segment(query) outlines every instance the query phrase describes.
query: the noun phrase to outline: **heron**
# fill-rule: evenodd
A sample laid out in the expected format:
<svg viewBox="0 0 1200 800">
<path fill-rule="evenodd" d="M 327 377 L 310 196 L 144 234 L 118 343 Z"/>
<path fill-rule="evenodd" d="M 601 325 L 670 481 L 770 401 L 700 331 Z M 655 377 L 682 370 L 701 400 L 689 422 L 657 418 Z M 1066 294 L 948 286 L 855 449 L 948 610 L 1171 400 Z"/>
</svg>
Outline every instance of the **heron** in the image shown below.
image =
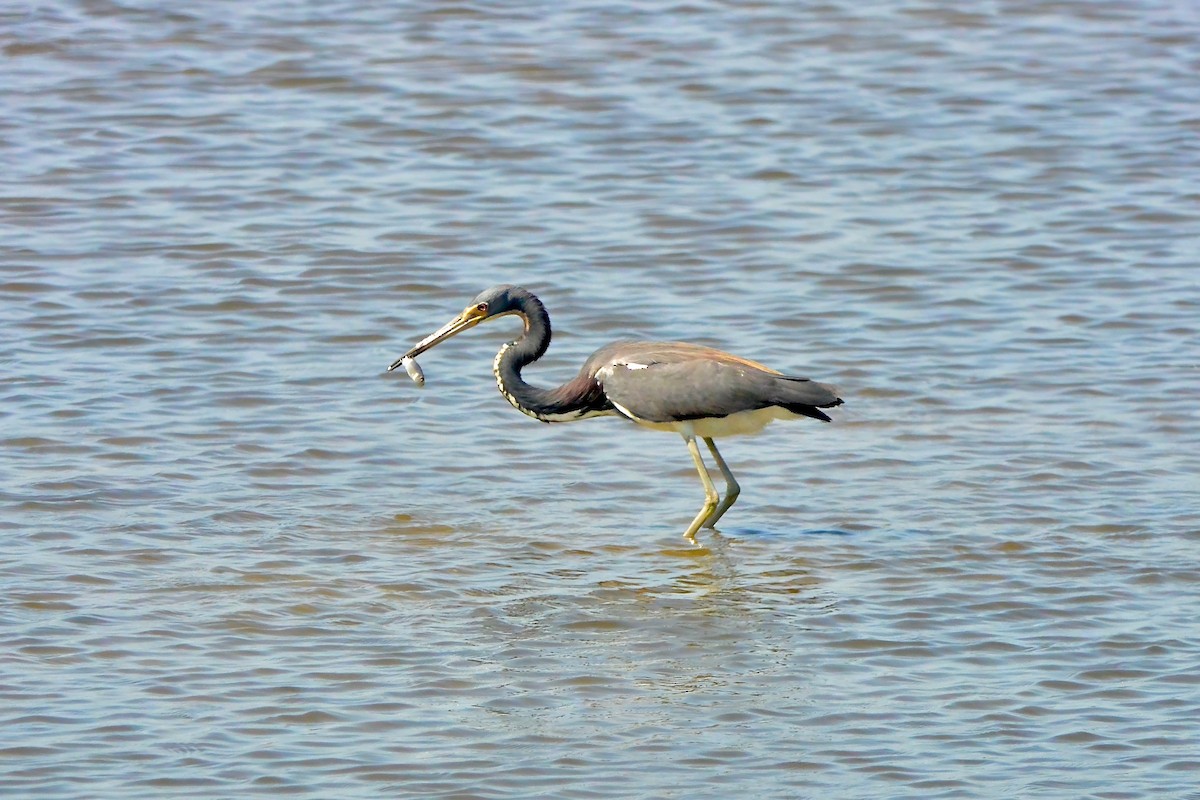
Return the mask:
<svg viewBox="0 0 1200 800">
<path fill-rule="evenodd" d="M 738 498 L 742 489 L 714 443 L 714 438 L 757 433 L 774 420 L 808 418 L 830 423 L 831 418 L 821 410 L 844 403 L 833 386 L 781 373 L 762 364 L 706 346 L 674 341 L 619 341 L 603 346 L 588 358 L 576 377 L 553 389 L 538 388 L 524 381 L 521 370 L 545 355 L 551 340 L 550 317 L 544 305 L 532 292 L 514 285 L 497 285 L 481 293 L 455 317 L 422 340 L 389 366 L 389 372 L 404 364 L 416 381 L 420 372 L 413 359 L 441 343 L 488 320 L 515 315 L 524 322 L 524 334 L 500 347 L 492 366 L 500 394 L 521 413 L 545 423 L 569 422 L 600 416 L 618 416 L 650 429 L 676 432 L 682 436 L 694 462 L 705 493 L 705 502 L 683 535 L 694 544 L 700 528 L 713 528 Z M 696 441 L 702 439 L 727 485 L 724 499 L 717 491 Z"/>
</svg>

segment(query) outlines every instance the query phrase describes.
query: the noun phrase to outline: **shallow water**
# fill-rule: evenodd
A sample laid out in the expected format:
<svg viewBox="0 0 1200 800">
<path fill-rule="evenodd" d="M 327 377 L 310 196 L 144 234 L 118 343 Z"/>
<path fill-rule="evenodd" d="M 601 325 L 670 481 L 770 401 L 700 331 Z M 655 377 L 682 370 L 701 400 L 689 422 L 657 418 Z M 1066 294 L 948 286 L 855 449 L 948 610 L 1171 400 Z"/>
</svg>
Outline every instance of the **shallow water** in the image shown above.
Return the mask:
<svg viewBox="0 0 1200 800">
<path fill-rule="evenodd" d="M 4 12 L 0 195 L 0 371 L 0 793 L 41 798 L 221 797 L 654 798 L 690 797 L 1163 798 L 1193 793 L 1200 762 L 1200 607 L 1196 549 L 1200 539 L 1200 272 L 1197 268 L 1200 16 L 1188 3 L 1024 2 L 953 11 L 941 3 L 527 4 L 521 9 L 467 3 L 199 4 L 44 3 Z M 847 402 L 832 425 L 796 422 L 721 444 L 744 489 L 741 500 L 697 549 L 679 537 L 703 496 L 682 442 L 609 419 L 546 427 L 515 413 L 497 394 L 488 368 L 496 348 L 519 329 L 510 319 L 483 326 L 424 355 L 425 390 L 385 366 L 491 283 L 519 282 L 542 296 L 555 320 L 555 345 L 528 378 L 544 384 L 565 380 L 598 345 L 626 336 L 699 341 L 838 385 Z"/>
</svg>

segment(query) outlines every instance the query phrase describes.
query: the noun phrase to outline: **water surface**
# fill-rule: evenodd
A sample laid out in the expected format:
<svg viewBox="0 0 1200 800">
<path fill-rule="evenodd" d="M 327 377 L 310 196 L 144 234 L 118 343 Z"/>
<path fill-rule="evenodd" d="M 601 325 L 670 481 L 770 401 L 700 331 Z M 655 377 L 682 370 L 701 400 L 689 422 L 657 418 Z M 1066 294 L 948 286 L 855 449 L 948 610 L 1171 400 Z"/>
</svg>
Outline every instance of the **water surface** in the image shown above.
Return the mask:
<svg viewBox="0 0 1200 800">
<path fill-rule="evenodd" d="M 841 798 L 1165 798 L 1193 793 L 1200 762 L 1199 493 L 1200 274 L 1197 270 L 1200 19 L 1186 2 L 1020 2 L 959 9 L 931 2 L 600 4 L 374 3 L 39 3 L 2 12 L 0 320 L 0 789 L 8 797 Z M 530 380 L 562 382 L 596 346 L 624 336 L 696 340 L 838 385 L 847 403 L 832 426 L 802 421 L 722 445 L 745 493 L 698 549 L 679 537 L 703 496 L 681 441 L 606 418 L 572 426 L 537 425 L 498 397 L 488 368 L 496 348 L 520 329 L 511 319 L 479 328 L 424 356 L 425 390 L 384 367 L 491 284 L 527 285 L 551 308 L 556 341 Z"/>
</svg>

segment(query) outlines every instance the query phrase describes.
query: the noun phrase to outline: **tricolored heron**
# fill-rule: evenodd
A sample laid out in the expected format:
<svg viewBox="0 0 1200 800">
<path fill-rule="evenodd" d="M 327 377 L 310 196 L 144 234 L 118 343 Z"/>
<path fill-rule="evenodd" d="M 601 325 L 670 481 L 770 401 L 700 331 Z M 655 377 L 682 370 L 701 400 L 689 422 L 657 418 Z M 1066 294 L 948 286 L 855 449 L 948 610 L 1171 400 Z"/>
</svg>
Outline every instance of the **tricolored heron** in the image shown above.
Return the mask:
<svg viewBox="0 0 1200 800">
<path fill-rule="evenodd" d="M 700 527 L 713 527 L 738 498 L 741 488 L 712 440 L 716 437 L 757 433 L 773 420 L 808 417 L 827 422 L 831 419 L 819 409 L 842 405 L 834 387 L 799 377 L 784 375 L 759 363 L 707 347 L 680 342 L 619 341 L 600 348 L 588 358 L 577 377 L 552 390 L 533 387 L 521 377 L 521 370 L 544 355 L 552 338 L 549 314 L 538 298 L 524 288 L 500 284 L 481 293 L 457 316 L 421 341 L 389 367 L 389 372 L 404 363 L 416 379 L 419 372 L 412 359 L 434 346 L 489 319 L 516 314 L 524 321 L 524 335 L 501 346 L 492 366 L 500 392 L 520 412 L 544 422 L 565 422 L 613 414 L 652 429 L 679 432 L 692 455 L 707 498 L 684 535 L 693 542 Z M 723 501 L 718 494 L 695 442 L 702 438 L 726 481 L 727 490 Z"/>
</svg>

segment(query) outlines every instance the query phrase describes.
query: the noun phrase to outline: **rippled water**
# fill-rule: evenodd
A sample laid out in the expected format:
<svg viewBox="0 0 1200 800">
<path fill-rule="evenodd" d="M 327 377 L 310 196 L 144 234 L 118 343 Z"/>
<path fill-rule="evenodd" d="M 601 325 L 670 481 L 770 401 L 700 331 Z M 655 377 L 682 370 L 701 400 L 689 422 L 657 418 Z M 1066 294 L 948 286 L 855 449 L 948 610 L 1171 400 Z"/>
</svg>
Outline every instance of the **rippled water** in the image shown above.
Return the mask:
<svg viewBox="0 0 1200 800">
<path fill-rule="evenodd" d="M 666 5 L 631 3 L 35 3 L 2 11 L 0 238 L 0 793 L 11 797 L 842 798 L 1154 798 L 1190 796 L 1200 767 L 1200 424 L 1200 205 L 1200 15 L 1190 2 L 722 3 Z M 703 496 L 681 441 L 608 419 L 546 427 L 517 414 L 495 392 L 488 365 L 516 324 L 501 319 L 428 353 L 424 391 L 384 367 L 491 283 L 519 282 L 541 295 L 556 321 L 556 343 L 530 380 L 564 381 L 597 345 L 626 336 L 696 340 L 839 385 L 847 403 L 832 426 L 797 422 L 722 444 L 745 493 L 698 549 L 679 537 Z"/>
</svg>

